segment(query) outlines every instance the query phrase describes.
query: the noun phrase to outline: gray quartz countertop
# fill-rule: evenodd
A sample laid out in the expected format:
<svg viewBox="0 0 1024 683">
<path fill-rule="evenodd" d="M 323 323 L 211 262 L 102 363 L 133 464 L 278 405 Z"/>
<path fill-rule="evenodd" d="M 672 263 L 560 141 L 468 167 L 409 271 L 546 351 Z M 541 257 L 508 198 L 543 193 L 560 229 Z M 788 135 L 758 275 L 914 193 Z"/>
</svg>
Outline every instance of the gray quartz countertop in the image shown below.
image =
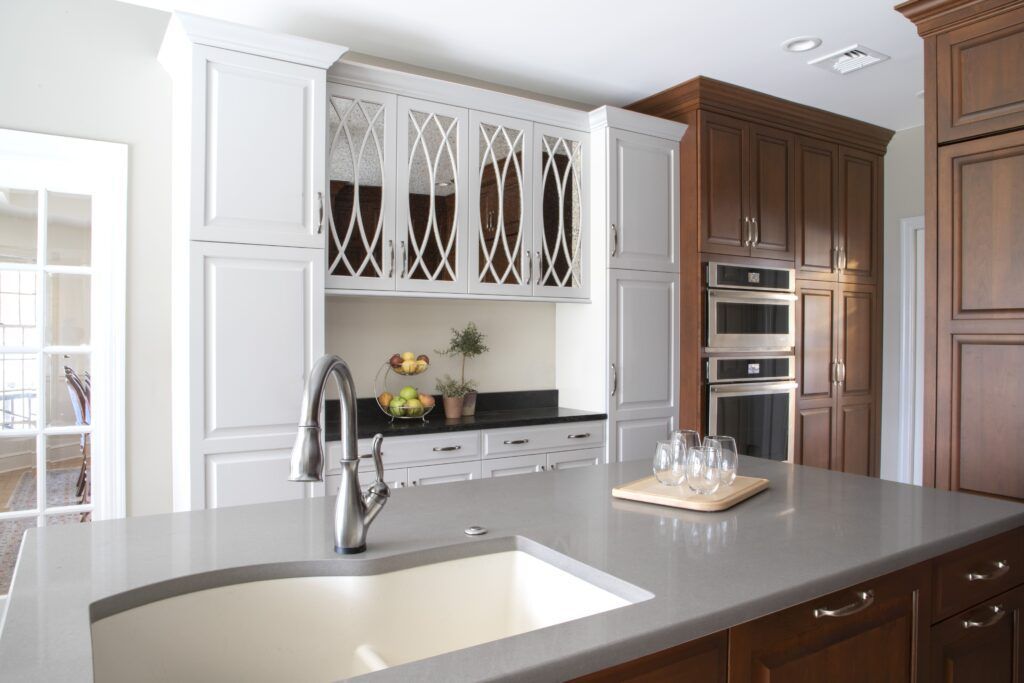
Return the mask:
<svg viewBox="0 0 1024 683">
<path fill-rule="evenodd" d="M 691 512 L 612 499 L 610 488 L 649 473 L 646 461 L 399 490 L 369 531 L 367 553 L 350 559 L 337 559 L 331 541 L 333 499 L 315 499 L 30 530 L 20 556 L 0 643 L 0 679 L 7 681 L 91 681 L 89 604 L 155 582 L 214 570 L 270 563 L 330 560 L 345 571 L 361 562 L 387 562 L 388 557 L 438 546 L 482 542 L 463 535 L 466 526 L 479 523 L 491 530 L 484 540 L 522 536 L 655 594 L 650 600 L 578 620 L 389 669 L 367 677 L 375 681 L 424 680 L 469 681 L 509 678 L 544 681 L 568 678 L 625 661 L 729 627 L 1023 525 L 1024 505 L 963 494 L 914 487 L 816 469 L 744 458 L 741 473 L 770 478 L 772 488 L 726 512 Z"/>
</svg>

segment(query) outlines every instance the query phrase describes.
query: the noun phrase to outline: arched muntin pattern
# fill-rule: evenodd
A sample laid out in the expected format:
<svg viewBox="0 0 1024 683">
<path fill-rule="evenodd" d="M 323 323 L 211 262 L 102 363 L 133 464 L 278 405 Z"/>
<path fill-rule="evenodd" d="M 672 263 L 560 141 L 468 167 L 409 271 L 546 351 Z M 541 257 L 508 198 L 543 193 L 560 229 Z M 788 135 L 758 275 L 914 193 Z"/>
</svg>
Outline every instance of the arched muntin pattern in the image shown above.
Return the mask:
<svg viewBox="0 0 1024 683">
<path fill-rule="evenodd" d="M 582 214 L 582 144 L 578 141 L 544 134 L 541 138 L 541 181 L 542 203 L 541 248 L 538 285 L 551 287 L 577 288 L 582 286 Z"/>
<path fill-rule="evenodd" d="M 391 275 L 384 270 L 389 267 L 384 248 L 385 218 L 383 204 L 383 179 L 385 171 L 385 142 L 386 108 L 382 103 L 332 96 L 330 102 L 330 209 L 327 213 L 329 230 L 328 253 L 328 274 L 333 275 L 377 278 Z"/>
<path fill-rule="evenodd" d="M 407 232 L 409 245 L 404 270 L 408 279 L 428 281 L 457 281 L 456 251 L 457 241 L 459 176 L 458 159 L 458 119 L 450 116 L 411 110 L 408 123 L 410 136 L 408 214 Z"/>
<path fill-rule="evenodd" d="M 479 127 L 480 143 L 480 221 L 477 227 L 479 235 L 479 257 L 478 272 L 480 283 L 522 285 L 528 279 L 522 268 L 525 206 L 524 202 L 522 157 L 525 135 L 524 131 L 500 125 L 481 123 Z"/>
</svg>

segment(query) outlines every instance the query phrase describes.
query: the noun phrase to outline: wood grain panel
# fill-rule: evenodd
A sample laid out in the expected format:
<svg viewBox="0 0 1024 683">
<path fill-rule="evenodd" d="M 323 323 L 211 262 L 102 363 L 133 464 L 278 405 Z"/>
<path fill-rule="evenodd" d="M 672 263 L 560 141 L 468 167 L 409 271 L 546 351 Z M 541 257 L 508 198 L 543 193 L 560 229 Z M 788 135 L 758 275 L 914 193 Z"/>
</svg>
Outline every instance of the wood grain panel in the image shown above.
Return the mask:
<svg viewBox="0 0 1024 683">
<path fill-rule="evenodd" d="M 878 203 L 879 187 L 879 157 L 840 147 L 840 185 L 841 209 L 839 227 L 839 247 L 845 250 L 845 261 L 839 275 L 841 281 L 873 283 L 876 276 L 877 246 L 876 235 L 880 235 Z"/>
<path fill-rule="evenodd" d="M 798 294 L 798 341 L 798 399 L 833 397 L 832 363 L 835 358 L 835 295 L 831 286 L 826 284 L 800 282 Z"/>
<path fill-rule="evenodd" d="M 728 643 L 727 633 L 724 631 L 575 679 L 573 683 L 665 683 L 683 681 L 691 681 L 705 683 L 726 683 L 727 677 L 728 655 L 727 651 Z"/>
<path fill-rule="evenodd" d="M 867 403 L 841 405 L 839 411 L 839 426 L 837 456 L 837 463 L 833 464 L 833 469 L 849 473 L 865 475 L 871 474 L 876 429 L 873 403 Z"/>
<path fill-rule="evenodd" d="M 1024 386 L 1019 371 L 1024 365 L 1024 337 L 1009 335 L 974 335 L 954 337 L 955 353 L 953 395 L 957 400 L 953 424 L 952 450 L 953 484 L 955 489 L 1015 498 L 1024 498 L 1024 401 Z"/>
<path fill-rule="evenodd" d="M 749 247 L 744 244 L 747 188 L 746 151 L 746 123 L 728 117 L 707 115 L 702 125 L 703 197 L 703 212 L 701 251 L 737 255 L 748 255 Z"/>
<path fill-rule="evenodd" d="M 1020 683 L 1024 678 L 1024 587 L 1019 587 L 951 618 L 933 627 L 930 634 L 930 679 L 947 683 L 987 683 L 991 682 Z M 981 625 L 965 628 L 965 621 Z"/>
<path fill-rule="evenodd" d="M 796 267 L 800 277 L 834 279 L 834 256 L 838 217 L 838 146 L 802 137 L 797 140 L 797 179 L 795 232 L 796 248 Z"/>
<path fill-rule="evenodd" d="M 833 458 L 834 437 L 833 428 L 835 411 L 832 405 L 797 407 L 795 455 L 796 462 L 803 465 L 829 469 Z"/>
<path fill-rule="evenodd" d="M 862 287 L 854 289 L 847 287 L 842 290 L 839 304 L 841 313 L 838 332 L 840 336 L 840 359 L 845 365 L 845 380 L 840 386 L 841 395 L 846 396 L 871 394 L 874 389 L 875 361 L 873 350 L 875 337 L 877 333 L 875 327 L 877 318 L 875 293 L 872 287 Z"/>
<path fill-rule="evenodd" d="M 750 208 L 751 218 L 756 220 L 756 241 L 751 248 L 751 255 L 767 258 L 792 259 L 795 252 L 794 235 L 795 225 L 793 208 L 795 176 L 794 151 L 794 135 L 762 126 L 751 126 L 750 131 L 751 166 L 750 171 Z"/>
</svg>

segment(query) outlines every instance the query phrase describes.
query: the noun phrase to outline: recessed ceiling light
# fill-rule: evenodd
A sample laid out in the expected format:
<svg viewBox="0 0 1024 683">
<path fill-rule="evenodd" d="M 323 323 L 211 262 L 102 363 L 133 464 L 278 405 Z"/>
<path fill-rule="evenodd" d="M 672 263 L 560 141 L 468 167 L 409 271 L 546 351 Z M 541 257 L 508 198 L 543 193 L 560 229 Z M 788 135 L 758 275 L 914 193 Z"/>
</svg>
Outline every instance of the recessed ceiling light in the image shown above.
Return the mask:
<svg viewBox="0 0 1024 683">
<path fill-rule="evenodd" d="M 787 51 L 796 53 L 805 52 L 816 48 L 821 45 L 822 41 L 820 38 L 809 36 L 800 36 L 784 41 L 782 44 L 783 49 Z"/>
</svg>

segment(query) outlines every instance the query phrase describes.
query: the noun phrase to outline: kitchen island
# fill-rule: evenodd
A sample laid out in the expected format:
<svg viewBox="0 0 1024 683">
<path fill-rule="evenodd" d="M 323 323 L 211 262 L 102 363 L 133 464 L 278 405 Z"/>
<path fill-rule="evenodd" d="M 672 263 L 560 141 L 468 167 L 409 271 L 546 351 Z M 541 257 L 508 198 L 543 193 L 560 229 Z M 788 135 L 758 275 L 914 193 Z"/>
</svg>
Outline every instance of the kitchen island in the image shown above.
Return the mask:
<svg viewBox="0 0 1024 683">
<path fill-rule="evenodd" d="M 572 678 L 665 650 L 956 550 L 1024 526 L 1024 505 L 743 457 L 741 473 L 769 478 L 772 488 L 720 514 L 691 512 L 611 499 L 611 487 L 647 475 L 647 460 L 398 491 L 369 531 L 367 553 L 343 560 L 334 554 L 331 537 L 333 499 L 322 498 L 30 530 L 21 551 L 0 643 L 0 678 L 6 681 L 91 681 L 90 605 L 98 600 L 169 579 L 215 570 L 276 563 L 299 575 L 305 562 L 315 562 L 322 574 L 325 560 L 340 574 L 358 571 L 358 565 L 413 551 L 521 536 L 653 594 L 652 598 L 578 620 L 387 669 L 368 678 L 383 681 L 427 680 L 468 681 L 510 678 L 544 681 Z M 469 525 L 484 525 L 490 532 L 481 538 L 464 535 Z"/>
</svg>

